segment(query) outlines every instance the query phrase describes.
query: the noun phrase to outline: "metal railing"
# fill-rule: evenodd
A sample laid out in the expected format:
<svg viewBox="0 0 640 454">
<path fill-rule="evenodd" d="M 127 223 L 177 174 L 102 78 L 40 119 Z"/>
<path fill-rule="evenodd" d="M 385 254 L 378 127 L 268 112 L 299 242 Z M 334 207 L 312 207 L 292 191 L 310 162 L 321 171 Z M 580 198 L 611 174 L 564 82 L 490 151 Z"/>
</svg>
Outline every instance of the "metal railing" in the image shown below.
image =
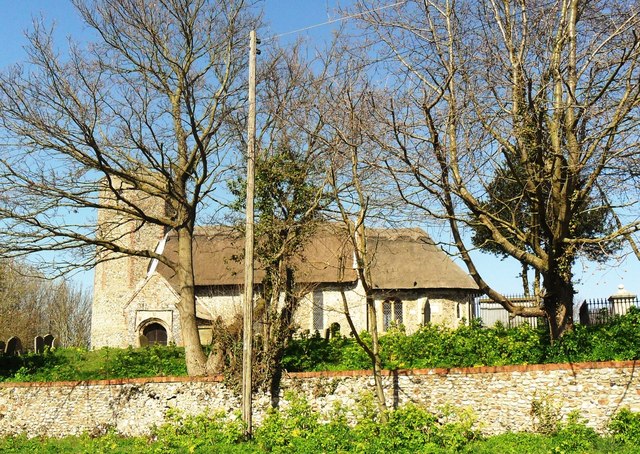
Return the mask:
<svg viewBox="0 0 640 454">
<path fill-rule="evenodd" d="M 574 322 L 586 325 L 604 324 L 617 315 L 623 315 L 632 307 L 640 308 L 640 302 L 637 297 L 613 297 L 608 298 L 588 299 L 574 306 Z M 535 317 L 512 316 L 502 305 L 482 295 L 476 295 L 471 298 L 472 318 L 482 320 L 484 326 L 491 327 L 498 322 L 507 327 L 514 327 L 526 323 L 533 327 L 538 327 L 539 319 Z M 506 297 L 515 305 L 525 307 L 535 307 L 539 303 L 533 298 L 520 295 Z"/>
</svg>

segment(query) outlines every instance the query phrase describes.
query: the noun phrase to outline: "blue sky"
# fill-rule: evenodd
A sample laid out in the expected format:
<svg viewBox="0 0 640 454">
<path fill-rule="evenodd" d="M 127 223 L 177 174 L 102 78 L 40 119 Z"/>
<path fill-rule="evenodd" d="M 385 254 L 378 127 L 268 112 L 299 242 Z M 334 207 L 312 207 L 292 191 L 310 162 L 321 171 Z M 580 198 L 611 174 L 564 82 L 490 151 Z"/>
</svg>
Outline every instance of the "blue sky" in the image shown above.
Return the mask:
<svg viewBox="0 0 640 454">
<path fill-rule="evenodd" d="M 13 63 L 23 61 L 27 58 L 23 48 L 26 41 L 23 33 L 31 27 L 32 17 L 41 15 L 49 22 L 56 23 L 56 36 L 61 49 L 65 48 L 65 38 L 69 36 L 81 38 L 86 36 L 86 30 L 70 3 L 65 0 L 0 0 L 0 9 L 4 12 L 0 18 L 0 69 Z M 351 0 L 264 0 L 265 19 L 268 25 L 266 31 L 267 35 L 276 35 L 322 23 L 336 18 L 335 6 L 350 4 Z M 614 292 L 619 284 L 624 284 L 627 289 L 633 292 L 640 292 L 640 262 L 632 255 L 623 260 L 604 265 L 578 262 L 574 270 L 577 281 L 578 299 L 607 297 Z M 521 266 L 514 260 L 500 260 L 491 256 L 485 256 L 478 259 L 478 266 L 487 281 L 497 289 L 506 293 L 521 293 L 520 281 L 517 277 Z M 294 39 L 298 36 L 303 36 L 311 46 L 318 44 L 331 35 L 331 30 L 338 24 L 331 24 L 295 34 L 287 35 L 285 39 Z M 87 285 L 91 285 L 91 274 L 84 273 L 78 278 Z"/>
</svg>

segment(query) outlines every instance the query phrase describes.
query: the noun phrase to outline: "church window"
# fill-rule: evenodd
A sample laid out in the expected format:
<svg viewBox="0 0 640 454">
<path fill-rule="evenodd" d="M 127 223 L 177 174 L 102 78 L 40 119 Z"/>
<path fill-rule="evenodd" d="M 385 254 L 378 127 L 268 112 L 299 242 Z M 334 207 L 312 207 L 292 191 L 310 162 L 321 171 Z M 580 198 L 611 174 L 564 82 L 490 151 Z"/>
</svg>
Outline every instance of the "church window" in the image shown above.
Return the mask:
<svg viewBox="0 0 640 454">
<path fill-rule="evenodd" d="M 313 301 L 313 322 L 313 330 L 320 332 L 324 329 L 324 305 L 323 296 L 322 292 L 314 292 Z"/>
<path fill-rule="evenodd" d="M 395 324 L 403 324 L 403 305 L 401 300 L 395 298 L 385 300 L 382 305 L 383 313 L 383 328 L 386 332 L 394 321 Z"/>
</svg>

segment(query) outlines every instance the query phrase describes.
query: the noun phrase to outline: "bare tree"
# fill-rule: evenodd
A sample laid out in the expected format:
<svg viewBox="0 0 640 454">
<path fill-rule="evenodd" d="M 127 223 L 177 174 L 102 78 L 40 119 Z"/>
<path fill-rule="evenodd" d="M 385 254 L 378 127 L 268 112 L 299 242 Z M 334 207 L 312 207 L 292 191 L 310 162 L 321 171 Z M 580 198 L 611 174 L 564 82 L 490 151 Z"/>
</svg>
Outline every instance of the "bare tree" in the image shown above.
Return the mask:
<svg viewBox="0 0 640 454">
<path fill-rule="evenodd" d="M 68 57 L 59 54 L 47 28 L 38 22 L 30 35 L 29 62 L 0 75 L 0 118 L 4 145 L 0 151 L 0 172 L 5 196 L 0 207 L 0 236 L 4 254 L 17 254 L 41 251 L 73 251 L 77 254 L 59 267 L 92 266 L 98 249 L 97 260 L 109 260 L 128 255 L 160 260 L 176 272 L 179 297 L 178 310 L 189 375 L 207 374 L 207 358 L 201 346 L 196 325 L 192 248 L 193 233 L 198 211 L 209 205 L 228 165 L 233 147 L 227 121 L 233 111 L 242 107 L 245 60 L 248 32 L 256 23 L 243 0 L 100 0 L 74 3 L 88 27 L 98 39 L 84 48 L 71 44 Z M 176 232 L 179 252 L 175 261 L 156 253 L 153 242 L 135 245 L 122 241 L 125 232 L 134 232 L 147 225 Z M 97 208 L 116 213 L 113 223 L 96 230 L 94 213 Z"/>
<path fill-rule="evenodd" d="M 378 320 L 371 269 L 376 251 L 368 244 L 368 228 L 372 224 L 383 225 L 383 213 L 394 209 L 388 198 L 389 190 L 387 179 L 383 178 L 380 171 L 380 148 L 372 139 L 379 130 L 375 122 L 373 112 L 382 92 L 371 85 L 366 74 L 362 69 L 365 59 L 359 59 L 360 66 L 353 66 L 344 48 L 337 52 L 341 57 L 327 83 L 324 118 L 328 125 L 328 132 L 324 137 L 329 146 L 330 186 L 333 197 L 327 213 L 332 209 L 347 236 L 350 248 L 353 252 L 358 281 L 364 293 L 367 318 L 367 329 L 371 337 L 370 344 L 358 333 L 346 295 L 342 292 L 343 312 L 356 341 L 370 359 L 373 372 L 376 398 L 381 420 L 387 420 L 387 407 L 382 380 L 381 348 L 379 343 Z"/>
<path fill-rule="evenodd" d="M 90 344 L 91 306 L 91 295 L 79 287 L 64 281 L 53 283 L 47 294 L 47 298 L 40 301 L 43 305 L 48 328 L 46 332 L 54 335 L 60 346 L 65 347 L 75 346 L 88 348 Z"/>
<path fill-rule="evenodd" d="M 631 208 L 638 200 L 634 174 L 640 99 L 640 42 L 636 33 L 640 20 L 637 4 L 625 1 L 558 0 L 549 2 L 515 0 L 467 1 L 463 0 L 408 1 L 373 13 L 374 2 L 359 2 L 360 7 L 371 12 L 361 16 L 363 25 L 382 42 L 380 59 L 387 63 L 389 84 L 394 86 L 397 96 L 388 102 L 381 120 L 388 122 L 388 133 L 379 140 L 389 153 L 387 164 L 406 203 L 449 223 L 455 244 L 480 289 L 515 315 L 547 317 L 553 339 L 572 328 L 574 286 L 572 268 L 577 256 L 586 252 L 606 254 L 611 243 L 634 233 L 640 225 Z M 518 308 L 486 282 L 471 258 L 468 226 L 486 230 L 486 243 L 543 276 L 540 307 Z M 601 223 L 592 229 L 579 228 L 581 218 L 598 211 Z M 501 195 L 492 183 L 508 174 L 511 190 Z M 625 224 L 613 222 L 614 211 L 627 215 Z M 600 186 L 609 197 L 601 197 Z"/>
<path fill-rule="evenodd" d="M 13 336 L 19 337 L 26 346 L 30 345 L 34 337 L 52 334 L 62 347 L 89 347 L 91 301 L 88 294 L 80 288 L 65 281 L 48 279 L 36 269 L 19 260 L 1 260 L 0 265 L 0 339 L 6 340 Z"/>
</svg>

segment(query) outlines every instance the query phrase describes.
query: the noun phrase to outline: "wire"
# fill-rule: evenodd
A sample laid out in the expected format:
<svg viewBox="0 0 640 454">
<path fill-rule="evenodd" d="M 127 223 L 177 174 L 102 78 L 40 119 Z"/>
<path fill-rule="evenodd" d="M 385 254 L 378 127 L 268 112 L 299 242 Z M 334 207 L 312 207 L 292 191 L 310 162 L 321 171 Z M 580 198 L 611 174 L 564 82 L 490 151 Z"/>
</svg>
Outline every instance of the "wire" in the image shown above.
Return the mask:
<svg viewBox="0 0 640 454">
<path fill-rule="evenodd" d="M 375 9 L 364 11 L 341 17 L 324 22 L 316 24 L 286 32 L 275 35 L 265 40 L 267 41 L 274 40 L 280 37 L 298 33 L 334 23 L 339 22 L 379 11 L 401 5 L 407 2 L 409 0 L 403 0 L 392 4 L 383 6 Z"/>
</svg>

